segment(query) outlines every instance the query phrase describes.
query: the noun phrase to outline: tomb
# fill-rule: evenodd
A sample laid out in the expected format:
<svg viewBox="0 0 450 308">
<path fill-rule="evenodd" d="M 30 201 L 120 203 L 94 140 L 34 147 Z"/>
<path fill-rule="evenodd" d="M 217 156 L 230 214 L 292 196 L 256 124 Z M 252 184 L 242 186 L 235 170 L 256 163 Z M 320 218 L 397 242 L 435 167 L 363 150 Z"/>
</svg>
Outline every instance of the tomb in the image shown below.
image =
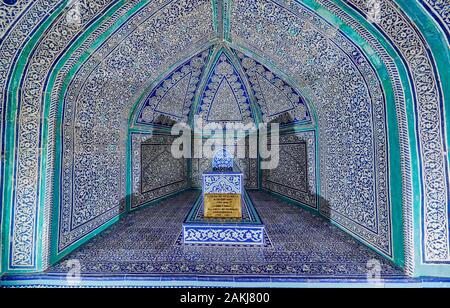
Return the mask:
<svg viewBox="0 0 450 308">
<path fill-rule="evenodd" d="M 264 226 L 253 204 L 244 187 L 244 175 L 234 162 L 233 156 L 225 148 L 216 152 L 213 158 L 211 168 L 203 174 L 202 189 L 202 193 L 196 201 L 185 221 L 183 225 L 183 238 L 184 244 L 209 244 L 232 245 L 264 245 Z"/>
</svg>

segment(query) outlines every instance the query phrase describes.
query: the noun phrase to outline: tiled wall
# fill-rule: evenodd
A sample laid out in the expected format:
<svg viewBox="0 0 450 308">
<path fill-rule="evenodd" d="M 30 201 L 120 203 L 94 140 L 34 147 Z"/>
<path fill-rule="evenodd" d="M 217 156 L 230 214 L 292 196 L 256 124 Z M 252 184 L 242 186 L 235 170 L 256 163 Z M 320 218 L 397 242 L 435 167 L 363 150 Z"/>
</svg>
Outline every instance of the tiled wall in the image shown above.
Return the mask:
<svg viewBox="0 0 450 308">
<path fill-rule="evenodd" d="M 154 200 L 188 188 L 188 180 L 187 159 L 175 159 L 171 153 L 171 147 L 175 136 L 140 134 L 132 134 L 132 184 L 133 188 L 132 201 L 132 209 L 136 208 Z"/>
<path fill-rule="evenodd" d="M 316 182 L 315 135 L 314 131 L 300 133 L 284 135 L 280 136 L 279 147 L 279 163 L 278 167 L 272 170 L 262 170 L 262 187 L 269 191 L 280 194 L 317 210 Z"/>
</svg>

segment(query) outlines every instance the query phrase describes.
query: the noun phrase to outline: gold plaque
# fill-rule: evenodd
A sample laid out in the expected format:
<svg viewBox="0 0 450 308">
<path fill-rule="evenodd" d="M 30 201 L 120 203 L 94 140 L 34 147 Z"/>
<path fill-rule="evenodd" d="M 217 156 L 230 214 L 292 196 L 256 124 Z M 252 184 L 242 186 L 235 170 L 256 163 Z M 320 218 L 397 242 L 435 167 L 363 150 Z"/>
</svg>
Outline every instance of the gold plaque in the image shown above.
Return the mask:
<svg viewBox="0 0 450 308">
<path fill-rule="evenodd" d="M 204 197 L 204 218 L 222 218 L 235 219 L 242 218 L 242 213 L 241 194 L 206 194 Z"/>
</svg>

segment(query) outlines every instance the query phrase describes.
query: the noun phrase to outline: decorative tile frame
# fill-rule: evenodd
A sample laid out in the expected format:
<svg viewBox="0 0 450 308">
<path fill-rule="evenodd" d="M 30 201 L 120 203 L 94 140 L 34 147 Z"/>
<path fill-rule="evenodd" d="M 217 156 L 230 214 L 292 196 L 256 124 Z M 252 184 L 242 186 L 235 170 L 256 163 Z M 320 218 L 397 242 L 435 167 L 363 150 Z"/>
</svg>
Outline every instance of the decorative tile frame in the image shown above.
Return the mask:
<svg viewBox="0 0 450 308">
<path fill-rule="evenodd" d="M 6 87 L 2 87 L 3 104 L 7 104 L 10 113 L 12 106 L 16 104 L 18 99 L 22 99 L 21 108 L 27 112 L 17 114 L 19 132 L 11 131 L 7 134 L 22 146 L 10 152 L 14 155 L 7 160 L 13 164 L 15 157 L 20 157 L 15 166 L 15 190 L 9 190 L 4 196 L 14 192 L 14 197 L 8 196 L 4 199 L 14 198 L 12 202 L 14 215 L 10 223 L 12 227 L 9 236 L 13 239 L 9 248 L 9 257 L 5 263 L 9 269 L 20 271 L 35 270 L 42 267 L 46 259 L 48 245 L 49 212 L 44 212 L 41 202 L 44 193 L 38 190 L 49 180 L 40 174 L 40 158 L 41 147 L 47 140 L 41 137 L 39 130 L 42 119 L 38 116 L 41 102 L 36 96 L 41 97 L 41 92 L 35 90 L 36 86 L 41 87 L 46 76 L 46 69 L 52 61 L 44 61 L 45 58 L 57 57 L 69 41 L 80 33 L 77 28 L 70 27 L 63 34 L 69 40 L 59 39 L 55 45 L 53 36 L 52 53 L 48 53 L 51 31 L 40 37 L 43 28 L 53 26 L 60 30 L 68 26 L 68 20 L 59 14 L 63 11 L 62 2 L 49 3 L 45 1 L 36 1 L 17 22 L 17 26 L 11 29 L 8 36 L 2 41 L 2 49 L 9 50 L 3 71 L 8 77 L 2 80 L 5 84 L 9 84 L 10 88 L 3 92 Z M 85 6 L 85 0 L 81 0 L 80 12 L 84 15 L 80 22 L 81 27 L 98 18 L 99 14 L 109 7 L 110 2 L 98 0 L 95 5 Z M 27 61 L 32 61 L 44 54 L 40 61 L 39 68 L 43 75 L 24 73 L 20 70 Z M 34 54 L 29 56 L 30 49 L 23 48 L 27 46 L 32 48 L 35 43 L 41 44 L 41 49 L 34 47 Z M 43 247 L 35 240 L 41 231 L 43 235 Z M 2 137 L 6 129 L 15 129 L 16 122 L 10 122 L 11 126 L 2 128 Z M 20 216 L 21 225 L 19 229 L 15 227 L 15 221 Z M 18 64 L 14 71 L 8 71 L 14 64 Z M 30 70 L 36 70 L 36 65 L 29 65 Z M 14 91 L 18 91 L 17 96 L 9 96 Z M 46 219 L 45 228 L 39 223 Z M 51 17 L 47 15 L 51 11 L 56 11 Z M 37 34 L 30 39 L 30 34 L 34 34 L 37 30 Z M 24 83 L 19 87 L 18 80 Z M 9 146 L 4 144 L 2 138 L 2 147 Z"/>
<path fill-rule="evenodd" d="M 318 210 L 317 190 L 318 182 L 317 176 L 316 143 L 316 135 L 315 131 L 306 131 L 304 132 L 292 133 L 281 135 L 279 144 L 280 150 L 280 163 L 279 167 L 273 170 L 264 170 L 262 173 L 262 187 L 267 190 L 287 197 L 303 204 L 313 209 Z M 295 149 L 295 154 L 288 153 L 291 149 Z"/>
<path fill-rule="evenodd" d="M 447 142 L 448 138 L 445 133 L 443 95 L 440 80 L 448 80 L 448 73 L 438 72 L 436 66 L 437 59 L 429 52 L 430 48 L 436 51 L 443 42 L 435 43 L 435 38 L 431 38 L 426 34 L 420 33 L 417 28 L 421 23 L 413 23 L 405 14 L 403 5 L 383 0 L 381 4 L 381 22 L 376 25 L 390 41 L 394 45 L 398 47 L 400 55 L 408 65 L 407 69 L 411 75 L 411 81 L 414 93 L 414 110 L 416 117 L 412 119 L 417 139 L 410 144 L 411 148 L 418 147 L 419 175 L 421 182 L 421 225 L 410 221 L 409 236 L 413 238 L 414 244 L 414 262 L 428 264 L 450 264 L 449 209 L 448 195 L 449 189 L 449 181 L 446 171 L 448 167 L 448 155 Z M 363 0 L 350 0 L 346 1 L 362 14 L 367 15 L 368 9 Z M 415 228 L 421 228 L 421 237 L 415 238 Z M 418 253 L 421 260 L 415 260 Z M 449 59 L 448 54 L 441 59 Z M 428 36 L 429 45 L 424 35 Z M 421 248 L 417 249 L 420 241 Z"/>
<path fill-rule="evenodd" d="M 133 210 L 159 198 L 179 192 L 189 187 L 187 164 L 187 160 L 183 159 L 175 159 L 171 154 L 170 149 L 176 136 L 164 135 L 155 135 L 148 133 L 131 133 L 131 145 L 132 159 L 131 163 L 132 171 L 132 185 L 131 208 Z M 158 178 L 157 182 L 153 181 Z"/>
</svg>

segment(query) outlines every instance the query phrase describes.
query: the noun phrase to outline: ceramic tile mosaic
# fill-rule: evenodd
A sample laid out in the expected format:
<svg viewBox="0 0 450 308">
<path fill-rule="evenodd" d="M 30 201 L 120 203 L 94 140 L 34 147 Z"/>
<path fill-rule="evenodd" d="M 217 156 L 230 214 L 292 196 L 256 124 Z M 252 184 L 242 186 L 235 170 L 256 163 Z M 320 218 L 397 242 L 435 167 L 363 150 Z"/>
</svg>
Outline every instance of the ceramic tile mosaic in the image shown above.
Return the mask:
<svg viewBox="0 0 450 308">
<path fill-rule="evenodd" d="M 188 275 L 276 276 L 287 277 L 366 277 L 368 261 L 374 259 L 380 262 L 383 276 L 402 276 L 402 271 L 322 218 L 302 209 L 286 203 L 264 192 L 251 192 L 251 197 L 266 226 L 266 230 L 272 245 L 268 247 L 245 247 L 199 246 L 181 245 L 178 241 L 182 224 L 193 203 L 200 193 L 196 191 L 189 191 L 152 207 L 148 207 L 132 213 L 113 227 L 70 255 L 63 261 L 51 269 L 49 273 L 58 273 L 67 271 L 66 262 L 71 259 L 80 259 L 83 274 L 97 274 Z"/>
</svg>

